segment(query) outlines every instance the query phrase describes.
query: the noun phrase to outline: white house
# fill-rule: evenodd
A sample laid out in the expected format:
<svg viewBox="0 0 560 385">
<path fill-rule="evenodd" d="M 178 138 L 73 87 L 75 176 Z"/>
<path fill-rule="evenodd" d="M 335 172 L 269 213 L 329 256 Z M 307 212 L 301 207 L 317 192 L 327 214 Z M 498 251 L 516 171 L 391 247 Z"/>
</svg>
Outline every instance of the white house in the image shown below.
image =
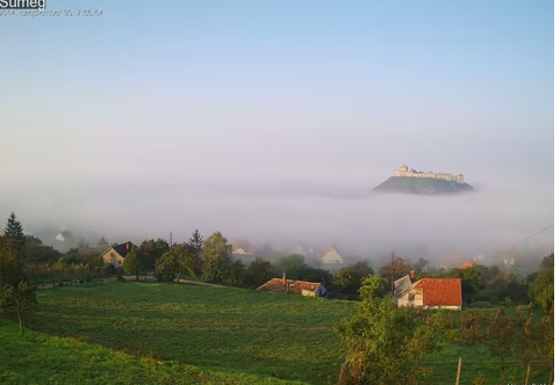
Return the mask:
<svg viewBox="0 0 560 385">
<path fill-rule="evenodd" d="M 343 259 L 339 252 L 338 251 L 334 246 L 330 246 L 330 247 L 321 253 L 319 255 L 319 260 L 321 263 L 328 264 L 341 264 L 343 263 Z"/>
</svg>

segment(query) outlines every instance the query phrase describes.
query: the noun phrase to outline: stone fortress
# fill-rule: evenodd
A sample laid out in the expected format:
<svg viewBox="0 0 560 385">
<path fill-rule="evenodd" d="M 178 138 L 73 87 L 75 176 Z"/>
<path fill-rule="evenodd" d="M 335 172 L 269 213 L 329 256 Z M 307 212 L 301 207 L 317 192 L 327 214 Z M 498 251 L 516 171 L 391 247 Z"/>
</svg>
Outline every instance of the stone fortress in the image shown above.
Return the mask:
<svg viewBox="0 0 560 385">
<path fill-rule="evenodd" d="M 451 173 L 441 173 L 427 172 L 427 173 L 410 169 L 405 165 L 403 165 L 396 171 L 393 174 L 394 177 L 403 177 L 426 178 L 437 179 L 450 181 L 458 183 L 465 183 L 463 174 L 456 175 L 452 175 Z"/>
</svg>

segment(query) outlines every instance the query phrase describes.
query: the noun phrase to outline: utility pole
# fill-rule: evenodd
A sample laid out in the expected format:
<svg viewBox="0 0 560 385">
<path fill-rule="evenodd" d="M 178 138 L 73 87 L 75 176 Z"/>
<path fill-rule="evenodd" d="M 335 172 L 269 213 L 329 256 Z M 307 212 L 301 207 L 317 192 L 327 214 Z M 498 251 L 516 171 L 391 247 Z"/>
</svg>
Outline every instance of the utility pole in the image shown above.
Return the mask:
<svg viewBox="0 0 560 385">
<path fill-rule="evenodd" d="M 394 295 L 394 253 L 392 253 L 391 271 L 391 295 Z"/>
<path fill-rule="evenodd" d="M 173 245 L 172 238 L 172 232 L 170 232 L 170 247 L 174 246 Z"/>
</svg>

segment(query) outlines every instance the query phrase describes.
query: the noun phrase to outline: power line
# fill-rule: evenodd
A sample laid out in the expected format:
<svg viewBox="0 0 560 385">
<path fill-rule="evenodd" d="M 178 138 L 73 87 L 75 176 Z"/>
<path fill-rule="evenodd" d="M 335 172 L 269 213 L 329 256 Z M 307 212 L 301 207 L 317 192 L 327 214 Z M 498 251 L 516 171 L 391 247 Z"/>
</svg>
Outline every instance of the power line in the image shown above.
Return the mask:
<svg viewBox="0 0 560 385">
<path fill-rule="evenodd" d="M 531 238 L 537 235 L 554 226 L 554 223 L 542 229 L 526 238 L 522 241 L 522 243 L 525 242 Z"/>
</svg>

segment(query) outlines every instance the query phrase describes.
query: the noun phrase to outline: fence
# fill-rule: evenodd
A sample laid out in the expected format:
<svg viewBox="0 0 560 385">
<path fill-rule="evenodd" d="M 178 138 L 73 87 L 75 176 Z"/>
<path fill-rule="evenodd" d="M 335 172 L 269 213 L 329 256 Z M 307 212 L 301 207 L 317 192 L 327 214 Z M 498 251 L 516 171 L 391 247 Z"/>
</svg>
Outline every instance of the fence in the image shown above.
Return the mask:
<svg viewBox="0 0 560 385">
<path fill-rule="evenodd" d="M 552 364 L 539 361 L 528 364 L 523 364 L 518 361 L 508 361 L 461 359 L 458 361 L 433 361 L 426 363 L 426 367 L 430 367 L 431 371 L 428 377 L 430 385 L 446 385 L 450 384 L 463 385 L 526 384 L 553 384 L 553 369 Z"/>
<path fill-rule="evenodd" d="M 93 273 L 88 266 L 84 265 L 54 266 L 42 265 L 28 266 L 27 273 L 36 289 L 40 290 L 45 289 L 54 289 L 63 286 L 81 284 L 96 284 L 102 282 L 113 281 L 117 279 L 116 274 Z"/>
</svg>

